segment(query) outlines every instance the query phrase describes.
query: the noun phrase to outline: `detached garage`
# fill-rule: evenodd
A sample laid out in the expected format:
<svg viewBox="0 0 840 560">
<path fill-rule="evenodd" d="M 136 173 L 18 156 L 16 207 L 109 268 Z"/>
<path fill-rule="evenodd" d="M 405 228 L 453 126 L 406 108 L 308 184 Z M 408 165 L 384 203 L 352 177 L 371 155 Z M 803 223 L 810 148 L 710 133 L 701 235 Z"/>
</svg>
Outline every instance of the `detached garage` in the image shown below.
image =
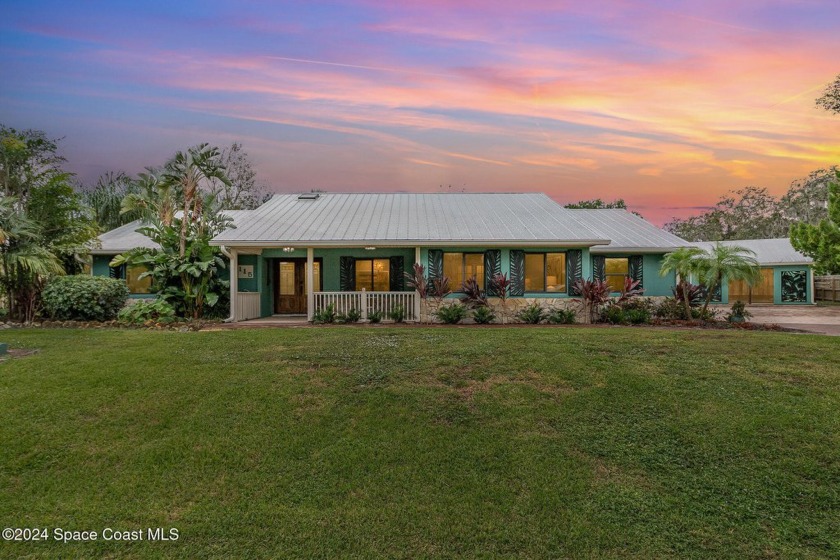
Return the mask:
<svg viewBox="0 0 840 560">
<path fill-rule="evenodd" d="M 744 281 L 731 281 L 723 285 L 721 291 L 721 303 L 729 304 L 739 300 L 749 304 L 810 304 L 814 303 L 812 259 L 796 251 L 792 246 L 788 238 L 770 239 L 722 241 L 721 245 L 737 245 L 753 251 L 761 267 L 762 278 L 757 284 L 750 286 Z M 712 249 L 714 242 L 698 242 L 693 244 L 704 250 Z"/>
</svg>

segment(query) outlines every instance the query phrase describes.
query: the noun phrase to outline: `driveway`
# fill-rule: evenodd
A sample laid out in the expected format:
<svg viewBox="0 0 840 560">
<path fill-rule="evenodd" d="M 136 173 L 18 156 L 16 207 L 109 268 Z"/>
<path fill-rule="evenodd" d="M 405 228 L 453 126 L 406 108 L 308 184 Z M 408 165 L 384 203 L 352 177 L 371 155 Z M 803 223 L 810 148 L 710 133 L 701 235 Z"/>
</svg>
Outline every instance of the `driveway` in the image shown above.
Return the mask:
<svg viewBox="0 0 840 560">
<path fill-rule="evenodd" d="M 831 306 L 793 305 L 752 305 L 747 308 L 752 315 L 750 321 L 757 323 L 768 323 L 777 324 L 783 327 L 792 328 L 816 333 L 840 336 L 840 305 Z"/>
</svg>

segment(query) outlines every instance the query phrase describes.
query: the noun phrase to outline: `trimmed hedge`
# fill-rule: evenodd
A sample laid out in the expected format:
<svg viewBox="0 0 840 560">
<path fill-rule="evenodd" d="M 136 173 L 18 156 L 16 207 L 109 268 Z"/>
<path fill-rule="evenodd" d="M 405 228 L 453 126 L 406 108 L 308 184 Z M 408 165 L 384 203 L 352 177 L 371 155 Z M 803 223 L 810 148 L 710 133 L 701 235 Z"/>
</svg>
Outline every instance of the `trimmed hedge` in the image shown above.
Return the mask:
<svg viewBox="0 0 840 560">
<path fill-rule="evenodd" d="M 60 320 L 107 321 L 116 318 L 119 311 L 125 304 L 129 294 L 129 290 L 124 280 L 84 275 L 58 276 L 49 281 L 42 293 L 42 299 L 45 310 L 50 317 Z"/>
</svg>

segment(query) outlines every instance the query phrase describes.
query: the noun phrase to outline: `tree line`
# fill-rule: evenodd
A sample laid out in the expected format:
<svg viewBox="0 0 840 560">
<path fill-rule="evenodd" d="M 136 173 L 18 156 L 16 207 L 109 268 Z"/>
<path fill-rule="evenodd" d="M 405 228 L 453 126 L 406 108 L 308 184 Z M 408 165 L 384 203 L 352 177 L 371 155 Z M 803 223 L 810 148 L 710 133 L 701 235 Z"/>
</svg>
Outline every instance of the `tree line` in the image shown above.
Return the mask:
<svg viewBox="0 0 840 560">
<path fill-rule="evenodd" d="M 12 319 L 28 322 L 34 319 L 40 308 L 40 296 L 48 280 L 54 276 L 80 274 L 90 263 L 90 251 L 100 234 L 138 219 L 144 219 L 143 232 L 161 243 L 163 253 L 174 253 L 175 259 L 166 263 L 170 274 L 163 275 L 152 267 L 153 289 L 168 295 L 184 315 L 195 316 L 202 314 L 206 303 L 218 301 L 219 283 L 217 269 L 225 266 L 216 249 L 209 247 L 209 240 L 231 221 L 223 216 L 223 210 L 256 208 L 268 197 L 265 187 L 257 183 L 252 164 L 241 144 L 235 143 L 223 150 L 203 145 L 179 152 L 162 165 L 148 168 L 135 178 L 122 172 L 108 172 L 91 185 L 78 182 L 75 175 L 65 170 L 66 160 L 59 152 L 59 140 L 50 138 L 41 130 L 20 130 L 0 125 L 0 287 L 2 291 L 0 309 Z M 142 256 L 131 254 L 115 265 L 136 261 L 141 265 Z M 168 250 L 171 243 L 176 243 L 174 252 Z"/>
</svg>

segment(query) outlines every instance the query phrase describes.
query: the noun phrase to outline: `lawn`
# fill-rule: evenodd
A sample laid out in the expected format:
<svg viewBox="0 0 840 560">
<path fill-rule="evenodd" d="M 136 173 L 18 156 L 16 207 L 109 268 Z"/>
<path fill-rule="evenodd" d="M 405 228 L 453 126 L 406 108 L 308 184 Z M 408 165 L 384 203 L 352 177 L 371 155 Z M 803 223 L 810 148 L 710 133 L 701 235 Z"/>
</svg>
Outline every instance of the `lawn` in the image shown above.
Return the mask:
<svg viewBox="0 0 840 560">
<path fill-rule="evenodd" d="M 0 336 L 14 347 L 37 349 L 38 353 L 0 362 L 0 520 L 2 526 L 76 530 L 178 528 L 176 542 L 0 543 L 0 555 L 9 557 L 334 558 L 500 557 L 643 558 L 824 558 L 840 556 L 840 345 L 837 338 L 764 332 L 678 331 L 634 328 L 422 328 L 330 327 L 185 333 L 117 330 L 5 330 Z"/>
</svg>

